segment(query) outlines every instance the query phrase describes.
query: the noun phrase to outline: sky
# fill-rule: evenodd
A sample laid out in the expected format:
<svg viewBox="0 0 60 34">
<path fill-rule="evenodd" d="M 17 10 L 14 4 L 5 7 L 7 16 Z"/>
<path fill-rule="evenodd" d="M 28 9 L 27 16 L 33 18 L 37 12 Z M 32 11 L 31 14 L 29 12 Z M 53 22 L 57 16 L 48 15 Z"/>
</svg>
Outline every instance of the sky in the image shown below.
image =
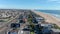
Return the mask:
<svg viewBox="0 0 60 34">
<path fill-rule="evenodd" d="M 5 9 L 36 9 L 49 10 L 60 10 L 60 0 L 0 0 L 0 8 Z"/>
</svg>

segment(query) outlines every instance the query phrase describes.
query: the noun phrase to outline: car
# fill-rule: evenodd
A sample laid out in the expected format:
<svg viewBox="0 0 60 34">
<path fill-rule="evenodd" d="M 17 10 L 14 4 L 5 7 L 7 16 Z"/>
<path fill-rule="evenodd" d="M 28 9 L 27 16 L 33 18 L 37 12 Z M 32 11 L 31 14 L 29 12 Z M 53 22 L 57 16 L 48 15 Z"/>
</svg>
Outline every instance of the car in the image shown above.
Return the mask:
<svg viewBox="0 0 60 34">
<path fill-rule="evenodd" d="M 19 28 L 20 26 L 20 24 L 18 23 L 11 23 L 11 28 Z"/>
<path fill-rule="evenodd" d="M 24 22 L 22 19 L 18 21 L 20 22 L 18 23 L 25 23 L 25 20 Z"/>
<path fill-rule="evenodd" d="M 24 28 L 23 31 L 30 31 L 30 29 L 26 28 Z"/>
<path fill-rule="evenodd" d="M 9 32 L 6 34 L 19 34 L 16 32 Z"/>
<path fill-rule="evenodd" d="M 18 31 L 16 30 L 11 30 L 6 32 L 8 33 L 6 34 L 18 34 Z"/>
<path fill-rule="evenodd" d="M 23 22 L 22 18 L 20 21 L 19 19 L 19 23 L 23 23 Z"/>
<path fill-rule="evenodd" d="M 21 31 L 21 34 L 23 34 L 23 31 Z"/>
</svg>

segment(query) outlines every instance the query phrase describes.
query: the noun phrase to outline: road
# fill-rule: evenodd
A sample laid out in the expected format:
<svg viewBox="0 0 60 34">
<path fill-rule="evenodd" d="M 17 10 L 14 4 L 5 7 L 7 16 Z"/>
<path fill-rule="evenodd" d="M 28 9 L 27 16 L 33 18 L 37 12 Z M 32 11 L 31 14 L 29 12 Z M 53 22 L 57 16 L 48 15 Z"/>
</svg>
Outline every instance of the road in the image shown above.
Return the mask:
<svg viewBox="0 0 60 34">
<path fill-rule="evenodd" d="M 17 21 L 19 20 L 15 18 L 19 18 L 19 15 L 17 15 L 17 16 L 9 21 L 7 22 L 9 23 L 5 24 L 5 27 L 4 25 L 0 31 L 0 34 L 6 34 L 8 30 L 12 29 L 10 27 L 11 22 L 12 23 L 19 23 Z M 23 31 L 23 29 L 27 24 L 27 22 L 23 24 L 19 24 L 22 25 L 20 27 L 19 34 L 30 34 L 30 31 Z"/>
<path fill-rule="evenodd" d="M 6 31 L 10 29 L 8 25 L 12 24 L 10 23 L 16 23 L 12 21 L 14 20 L 18 17 L 20 16 L 18 14 L 17 16 L 9 21 L 8 22 L 8 23 L 3 26 L 0 30 L 0 34 L 5 34 Z M 7 26 L 8 26 L 8 27 L 7 28 Z"/>
</svg>

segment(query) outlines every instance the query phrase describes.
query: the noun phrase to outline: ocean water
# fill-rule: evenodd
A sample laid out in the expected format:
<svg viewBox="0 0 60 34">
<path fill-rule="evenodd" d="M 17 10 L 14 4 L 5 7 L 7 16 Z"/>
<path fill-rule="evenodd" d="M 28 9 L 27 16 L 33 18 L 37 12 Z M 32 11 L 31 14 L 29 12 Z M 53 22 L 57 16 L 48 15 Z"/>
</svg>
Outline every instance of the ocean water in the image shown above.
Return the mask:
<svg viewBox="0 0 60 34">
<path fill-rule="evenodd" d="M 42 12 L 46 14 L 48 14 L 58 18 L 60 18 L 60 10 L 38 10 L 36 11 Z"/>
</svg>

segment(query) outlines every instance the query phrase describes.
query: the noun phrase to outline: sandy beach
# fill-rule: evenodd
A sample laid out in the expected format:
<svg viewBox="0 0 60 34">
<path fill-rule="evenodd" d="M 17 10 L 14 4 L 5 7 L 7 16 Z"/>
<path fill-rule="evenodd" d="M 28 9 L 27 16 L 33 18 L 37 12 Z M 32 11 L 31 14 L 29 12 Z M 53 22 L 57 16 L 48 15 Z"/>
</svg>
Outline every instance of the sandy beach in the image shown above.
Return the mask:
<svg viewBox="0 0 60 34">
<path fill-rule="evenodd" d="M 57 18 L 51 15 L 46 14 L 38 11 L 32 11 L 38 15 L 42 16 L 43 17 L 44 17 L 46 22 L 55 24 L 59 26 L 60 28 L 60 19 Z"/>
</svg>

